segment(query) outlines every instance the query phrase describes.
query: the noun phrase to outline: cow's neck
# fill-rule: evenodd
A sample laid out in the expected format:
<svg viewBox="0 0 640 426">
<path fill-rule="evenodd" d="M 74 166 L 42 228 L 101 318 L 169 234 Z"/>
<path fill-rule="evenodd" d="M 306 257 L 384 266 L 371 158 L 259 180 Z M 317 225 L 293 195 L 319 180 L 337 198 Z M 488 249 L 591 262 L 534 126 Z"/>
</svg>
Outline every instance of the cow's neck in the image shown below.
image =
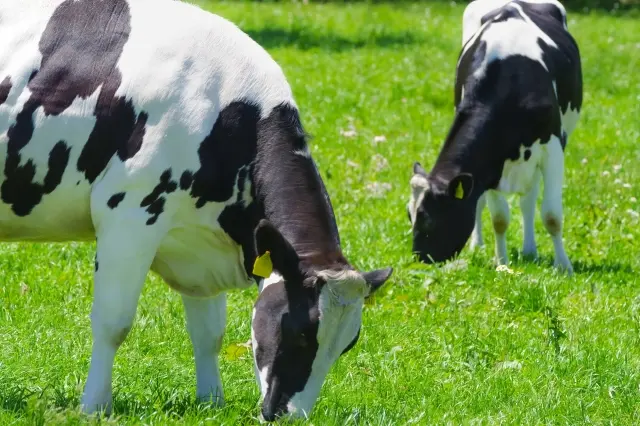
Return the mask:
<svg viewBox="0 0 640 426">
<path fill-rule="evenodd" d="M 431 172 L 432 176 L 444 182 L 448 182 L 457 175 L 461 173 L 468 173 L 473 175 L 476 189 L 475 193 L 481 193 L 496 186 L 499 180 L 502 167 L 500 162 L 502 157 L 501 148 L 495 144 L 496 138 L 492 133 L 491 112 L 489 108 L 476 108 L 472 110 L 462 110 L 457 112 L 454 121 L 437 160 Z"/>
<path fill-rule="evenodd" d="M 256 195 L 262 206 L 264 215 L 287 239 L 294 247 L 302 262 L 318 268 L 329 268 L 347 264 L 341 252 L 338 231 L 332 207 L 323 182 L 308 150 L 305 136 L 300 125 L 296 109 L 288 107 L 277 108 L 259 128 L 259 141 L 254 176 Z"/>
</svg>

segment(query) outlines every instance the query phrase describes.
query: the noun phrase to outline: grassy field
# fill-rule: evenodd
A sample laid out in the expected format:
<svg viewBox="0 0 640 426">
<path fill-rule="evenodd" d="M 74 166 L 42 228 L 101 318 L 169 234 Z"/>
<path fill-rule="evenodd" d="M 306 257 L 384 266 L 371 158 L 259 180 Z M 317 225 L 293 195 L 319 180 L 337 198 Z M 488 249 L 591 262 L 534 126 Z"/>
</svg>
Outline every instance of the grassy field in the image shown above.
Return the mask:
<svg viewBox="0 0 640 426">
<path fill-rule="evenodd" d="M 314 425 L 373 424 L 640 424 L 640 203 L 640 43 L 637 20 L 603 15 L 570 15 L 570 26 L 583 52 L 585 99 L 582 118 L 568 146 L 565 198 L 565 243 L 577 274 L 570 278 L 555 274 L 551 268 L 553 249 L 538 216 L 536 225 L 541 261 L 535 264 L 518 258 L 522 237 L 517 199 L 512 199 L 513 217 L 508 240 L 513 273 L 496 271 L 492 264 L 493 238 L 485 211 L 486 249 L 479 253 L 464 252 L 459 261 L 439 267 L 420 265 L 412 260 L 409 225 L 405 210 L 411 166 L 416 159 L 430 168 L 452 120 L 453 78 L 461 34 L 460 23 L 463 7 L 446 3 L 367 6 L 214 3 L 201 1 L 201 5 L 236 22 L 275 57 L 289 78 L 307 130 L 313 135 L 312 150 L 332 197 L 347 258 L 362 269 L 394 265 L 394 277 L 365 310 L 363 331 L 358 345 L 333 367 L 311 419 Z M 74 424 L 88 421 L 76 412 L 88 368 L 91 340 L 89 319 L 94 246 L 87 244 L 0 244 L 0 424 Z M 259 408 L 250 350 L 240 345 L 250 339 L 250 310 L 258 291 L 232 292 L 221 366 L 228 405 L 221 411 L 196 405 L 193 358 L 179 297 L 155 276 L 150 276 L 141 300 L 135 327 L 118 354 L 114 375 L 116 424 L 256 424 Z"/>
</svg>

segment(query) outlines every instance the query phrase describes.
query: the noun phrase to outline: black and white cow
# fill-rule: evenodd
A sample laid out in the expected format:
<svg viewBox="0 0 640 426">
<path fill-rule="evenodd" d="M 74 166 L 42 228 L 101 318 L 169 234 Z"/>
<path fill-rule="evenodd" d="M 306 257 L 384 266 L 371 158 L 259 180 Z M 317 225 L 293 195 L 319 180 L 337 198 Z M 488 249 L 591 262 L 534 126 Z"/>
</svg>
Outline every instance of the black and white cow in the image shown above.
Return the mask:
<svg viewBox="0 0 640 426">
<path fill-rule="evenodd" d="M 249 287 L 262 280 L 253 268 L 255 259 L 269 252 L 272 265 L 262 256 L 266 279 L 256 304 L 251 325 L 257 378 L 263 397 L 262 415 L 270 421 L 280 414 L 308 415 L 332 364 L 355 344 L 359 334 L 364 299 L 390 276 L 391 268 L 361 274 L 343 256 L 331 203 L 311 155 L 292 94 L 283 72 L 266 52 L 230 22 L 185 3 L 169 0 L 31 0 L 0 2 L 0 168 L 0 240 L 59 241 L 97 239 L 92 320 L 93 344 L 91 364 L 81 404 L 87 412 L 110 408 L 112 397 L 112 370 L 116 352 L 130 330 L 146 274 L 151 269 L 182 295 L 196 366 L 197 397 L 222 403 L 222 388 L 217 359 L 225 329 L 226 290 Z"/>
<path fill-rule="evenodd" d="M 562 191 L 564 168 L 564 151 L 567 141 L 577 122 L 582 102 L 581 64 L 578 46 L 568 31 L 564 6 L 554 0 L 476 0 L 466 7 L 463 22 L 463 46 L 457 65 L 455 89 L 455 119 L 431 173 L 426 172 L 419 163 L 415 163 L 410 185 L 413 192 L 407 207 L 413 230 L 413 249 L 424 262 L 441 261 L 451 258 L 462 249 L 472 233 L 472 246 L 482 246 L 481 213 L 487 201 L 496 237 L 496 257 L 499 264 L 507 263 L 506 232 L 510 219 L 509 207 L 503 193 L 516 193 L 520 195 L 524 226 L 523 255 L 537 257 L 537 251 L 534 235 L 534 218 L 540 178 L 545 182 L 541 213 L 544 224 L 552 239 L 555 250 L 555 266 L 570 273 L 572 266 L 563 246 L 562 235 L 563 222 Z"/>
</svg>

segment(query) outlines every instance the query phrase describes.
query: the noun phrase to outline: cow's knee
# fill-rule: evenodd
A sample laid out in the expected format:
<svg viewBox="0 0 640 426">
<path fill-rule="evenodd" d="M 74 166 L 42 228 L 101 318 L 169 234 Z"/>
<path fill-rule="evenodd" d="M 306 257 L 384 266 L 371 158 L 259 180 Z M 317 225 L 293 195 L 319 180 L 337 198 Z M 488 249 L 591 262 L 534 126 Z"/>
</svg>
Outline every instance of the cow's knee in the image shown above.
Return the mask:
<svg viewBox="0 0 640 426">
<path fill-rule="evenodd" d="M 509 224 L 509 220 L 507 217 L 500 215 L 495 215 L 492 219 L 493 228 L 496 234 L 501 235 L 505 234 Z"/>
<path fill-rule="evenodd" d="M 120 347 L 127 337 L 132 327 L 133 322 L 133 318 L 123 318 L 111 319 L 94 315 L 92 317 L 92 330 L 94 339 L 100 339 L 102 343 L 110 346 L 116 349 Z"/>
<path fill-rule="evenodd" d="M 554 236 L 561 234 L 562 230 L 562 217 L 557 214 L 550 212 L 548 212 L 543 215 L 543 220 L 545 227 L 549 233 Z"/>
</svg>

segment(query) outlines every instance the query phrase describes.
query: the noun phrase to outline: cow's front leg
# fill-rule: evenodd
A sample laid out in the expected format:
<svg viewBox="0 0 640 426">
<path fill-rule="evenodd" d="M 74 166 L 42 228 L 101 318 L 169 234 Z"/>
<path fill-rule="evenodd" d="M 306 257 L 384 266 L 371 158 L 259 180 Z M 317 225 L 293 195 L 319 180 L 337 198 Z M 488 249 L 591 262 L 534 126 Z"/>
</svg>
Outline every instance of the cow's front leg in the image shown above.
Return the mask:
<svg viewBox="0 0 640 426">
<path fill-rule="evenodd" d="M 150 214 L 139 207 L 141 197 L 128 192 L 123 202 L 114 209 L 107 206 L 107 201 L 113 191 L 101 192 L 100 187 L 92 196 L 92 215 L 96 231 L 97 247 L 94 280 L 94 291 L 91 318 L 93 341 L 90 368 L 81 403 L 83 411 L 90 413 L 103 410 L 110 413 L 112 400 L 112 373 L 116 352 L 127 336 L 133 324 L 139 298 L 146 277 L 160 242 L 168 229 L 162 217 L 152 225 L 146 224 Z"/>
<path fill-rule="evenodd" d="M 505 197 L 497 191 L 493 190 L 489 190 L 487 193 L 487 197 L 488 205 L 491 215 L 492 222 L 495 234 L 495 245 L 496 263 L 499 265 L 504 265 L 508 263 L 507 249 L 506 244 L 506 233 L 510 220 L 510 212 L 508 203 Z"/>
<path fill-rule="evenodd" d="M 554 246 L 555 256 L 554 266 L 558 269 L 571 274 L 573 270 L 571 263 L 565 251 L 562 238 L 563 224 L 563 203 L 562 199 L 564 171 L 564 153 L 557 137 L 552 136 L 547 147 L 547 160 L 543 168 L 543 179 L 544 183 L 543 198 L 541 210 L 542 218 L 546 228 L 551 237 Z"/>
<path fill-rule="evenodd" d="M 223 392 L 219 368 L 218 357 L 222 344 L 226 321 L 226 292 L 211 298 L 195 298 L 186 296 L 182 296 L 186 317 L 187 328 L 193 346 L 196 372 L 196 397 L 201 401 L 210 401 L 219 406 L 224 403 Z"/>
<path fill-rule="evenodd" d="M 484 245 L 482 234 L 482 214 L 484 209 L 486 205 L 486 194 L 484 194 L 479 197 L 476 208 L 475 223 L 473 231 L 471 236 L 470 247 L 472 249 L 481 249 Z"/>
</svg>

